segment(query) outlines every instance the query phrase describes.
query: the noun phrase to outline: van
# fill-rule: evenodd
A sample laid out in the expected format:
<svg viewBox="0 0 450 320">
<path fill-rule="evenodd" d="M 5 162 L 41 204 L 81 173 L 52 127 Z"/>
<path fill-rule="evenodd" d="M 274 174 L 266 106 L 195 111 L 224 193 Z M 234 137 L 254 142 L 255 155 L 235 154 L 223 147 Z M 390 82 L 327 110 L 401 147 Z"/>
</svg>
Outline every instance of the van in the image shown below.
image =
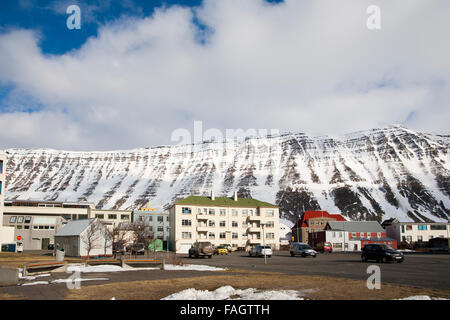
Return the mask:
<svg viewBox="0 0 450 320">
<path fill-rule="evenodd" d="M 311 256 L 314 258 L 316 258 L 317 254 L 317 250 L 316 252 L 309 244 L 305 243 L 292 243 L 290 249 L 290 254 L 292 257 L 296 255 L 301 255 L 302 257 L 306 257 Z"/>
</svg>

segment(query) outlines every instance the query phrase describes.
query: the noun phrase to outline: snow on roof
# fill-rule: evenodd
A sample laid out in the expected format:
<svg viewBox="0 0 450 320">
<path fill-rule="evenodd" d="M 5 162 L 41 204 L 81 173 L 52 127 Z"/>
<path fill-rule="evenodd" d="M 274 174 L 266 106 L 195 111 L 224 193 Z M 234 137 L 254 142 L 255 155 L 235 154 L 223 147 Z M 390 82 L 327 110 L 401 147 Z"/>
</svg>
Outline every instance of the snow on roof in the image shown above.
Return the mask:
<svg viewBox="0 0 450 320">
<path fill-rule="evenodd" d="M 328 224 L 331 230 L 339 230 L 353 232 L 383 232 L 385 231 L 380 224 L 376 221 L 338 221 L 329 221 Z"/>
<path fill-rule="evenodd" d="M 55 234 L 55 236 L 77 236 L 81 234 L 91 223 L 91 222 L 96 219 L 92 218 L 91 219 L 87 219 L 71 221 L 67 223 L 64 227 Z"/>
</svg>

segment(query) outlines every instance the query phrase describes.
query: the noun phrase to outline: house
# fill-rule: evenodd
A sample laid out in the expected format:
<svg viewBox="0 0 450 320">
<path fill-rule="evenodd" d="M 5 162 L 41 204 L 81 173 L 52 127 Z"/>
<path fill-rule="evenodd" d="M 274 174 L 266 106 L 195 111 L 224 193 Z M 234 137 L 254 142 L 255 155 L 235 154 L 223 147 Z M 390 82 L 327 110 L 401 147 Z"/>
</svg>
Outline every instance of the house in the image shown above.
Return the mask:
<svg viewBox="0 0 450 320">
<path fill-rule="evenodd" d="M 431 239 L 440 237 L 441 238 L 446 238 L 450 237 L 450 222 L 401 222 L 395 218 L 394 218 L 383 221 L 382 225 L 386 230 L 387 236 L 394 239 L 399 243 L 404 243 L 427 242 Z"/>
<path fill-rule="evenodd" d="M 0 251 L 3 244 L 8 244 L 15 243 L 14 228 L 7 226 L 4 222 L 4 198 L 5 192 L 6 170 L 7 158 L 6 153 L 0 152 Z"/>
<path fill-rule="evenodd" d="M 72 221 L 93 218 L 97 218 L 111 229 L 120 223 L 127 222 L 131 222 L 131 211 L 117 210 L 107 210 L 95 209 L 95 204 L 88 202 L 68 202 L 37 200 L 16 200 L 5 200 L 4 205 L 4 214 L 1 220 L 3 224 L 11 227 L 15 238 L 19 236 L 23 239 L 24 250 L 46 250 L 49 244 L 54 244 L 54 237 L 56 232 L 68 221 Z"/>
<path fill-rule="evenodd" d="M 305 211 L 304 213 L 292 228 L 292 232 L 293 242 L 302 242 L 307 243 L 309 238 L 309 234 L 320 230 L 324 230 L 325 226 L 328 221 L 347 221 L 342 215 L 338 214 L 330 214 L 326 211 Z"/>
<path fill-rule="evenodd" d="M 392 246 L 393 248 L 397 248 L 397 243 L 394 239 L 387 237 L 386 232 L 377 221 L 328 221 L 324 229 L 324 230 L 312 232 L 309 237 L 309 244 L 314 247 L 316 247 L 325 242 L 331 243 L 334 252 L 341 251 L 359 251 L 367 244 L 386 244 Z"/>
<path fill-rule="evenodd" d="M 58 249 L 64 249 L 66 256 L 75 257 L 87 257 L 112 256 L 112 236 L 105 225 L 96 218 L 92 218 L 90 219 L 78 220 L 69 222 L 60 230 L 55 235 L 55 247 Z"/>
<path fill-rule="evenodd" d="M 270 203 L 248 198 L 238 198 L 236 191 L 233 197 L 216 197 L 211 190 L 211 196 L 190 196 L 174 203 L 169 209 L 169 219 L 171 223 L 169 242 L 169 248 L 179 253 L 187 253 L 192 244 L 197 241 L 208 241 L 215 245 L 230 244 L 234 250 L 241 249 L 249 250 L 251 246 L 263 244 L 269 245 L 275 249 L 279 249 L 279 207 Z"/>
</svg>

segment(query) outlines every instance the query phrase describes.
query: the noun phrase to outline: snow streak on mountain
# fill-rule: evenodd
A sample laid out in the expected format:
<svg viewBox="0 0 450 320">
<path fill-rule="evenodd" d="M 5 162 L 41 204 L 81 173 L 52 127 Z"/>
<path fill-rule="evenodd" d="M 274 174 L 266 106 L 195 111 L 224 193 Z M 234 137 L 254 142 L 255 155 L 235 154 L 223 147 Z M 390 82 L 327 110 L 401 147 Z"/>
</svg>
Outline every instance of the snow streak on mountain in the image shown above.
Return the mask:
<svg viewBox="0 0 450 320">
<path fill-rule="evenodd" d="M 239 195 L 279 204 L 282 218 L 292 221 L 305 210 L 323 209 L 335 214 L 341 212 L 351 220 L 383 220 L 392 216 L 404 221 L 447 221 L 450 216 L 450 171 L 449 154 L 450 136 L 442 136 L 419 133 L 400 126 L 360 132 L 338 137 L 310 137 L 304 134 L 285 134 L 260 138 L 249 138 L 242 142 L 207 142 L 195 145 L 165 146 L 125 151 L 97 152 L 75 152 L 44 149 L 9 149 L 6 197 L 10 199 L 39 199 L 63 201 L 91 201 L 99 208 L 132 209 L 142 206 L 148 201 L 155 207 L 166 207 L 176 199 L 193 194 L 208 195 L 213 188 L 217 196 L 232 196 L 233 191 L 239 191 Z"/>
</svg>

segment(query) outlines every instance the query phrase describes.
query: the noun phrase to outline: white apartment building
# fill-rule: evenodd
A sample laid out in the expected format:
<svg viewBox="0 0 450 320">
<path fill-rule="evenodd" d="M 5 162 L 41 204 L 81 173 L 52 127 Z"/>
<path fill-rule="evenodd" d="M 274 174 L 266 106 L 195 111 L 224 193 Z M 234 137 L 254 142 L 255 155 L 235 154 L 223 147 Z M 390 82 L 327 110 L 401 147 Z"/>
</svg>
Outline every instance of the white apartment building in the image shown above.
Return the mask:
<svg viewBox="0 0 450 320">
<path fill-rule="evenodd" d="M 54 239 L 55 233 L 63 227 L 69 221 L 83 220 L 90 218 L 97 218 L 108 227 L 112 228 L 120 222 L 131 222 L 131 211 L 115 210 L 105 210 L 95 209 L 94 203 L 84 202 L 66 202 L 48 201 L 26 200 L 4 200 L 4 213 L 2 221 L 5 226 L 12 227 L 14 240 L 20 235 L 24 246 L 24 250 L 46 250 L 49 244 L 54 244 Z"/>
<path fill-rule="evenodd" d="M 169 209 L 169 217 L 171 224 L 169 240 L 171 249 L 179 253 L 187 253 L 192 244 L 197 241 L 208 241 L 216 246 L 228 243 L 234 249 L 248 250 L 252 245 L 269 245 L 275 249 L 279 249 L 280 238 L 279 217 L 279 207 L 269 203 L 247 198 L 238 198 L 235 191 L 234 198 L 222 197 L 215 197 L 211 191 L 211 197 L 199 196 L 190 196 L 173 204 Z"/>
<path fill-rule="evenodd" d="M 4 213 L 4 200 L 5 190 L 6 170 L 7 158 L 6 154 L 0 151 L 0 251 L 2 244 L 9 244 L 14 243 L 15 238 L 14 237 L 14 228 L 9 227 L 4 225 L 4 221 L 3 217 Z"/>
<path fill-rule="evenodd" d="M 382 225 L 386 230 L 387 236 L 396 240 L 398 243 L 403 242 L 411 243 L 414 242 L 426 242 L 433 238 L 441 237 L 442 238 L 450 238 L 450 222 L 441 222 L 433 223 L 419 222 L 421 223 L 413 222 L 401 222 L 394 218 L 383 222 Z"/>
</svg>

